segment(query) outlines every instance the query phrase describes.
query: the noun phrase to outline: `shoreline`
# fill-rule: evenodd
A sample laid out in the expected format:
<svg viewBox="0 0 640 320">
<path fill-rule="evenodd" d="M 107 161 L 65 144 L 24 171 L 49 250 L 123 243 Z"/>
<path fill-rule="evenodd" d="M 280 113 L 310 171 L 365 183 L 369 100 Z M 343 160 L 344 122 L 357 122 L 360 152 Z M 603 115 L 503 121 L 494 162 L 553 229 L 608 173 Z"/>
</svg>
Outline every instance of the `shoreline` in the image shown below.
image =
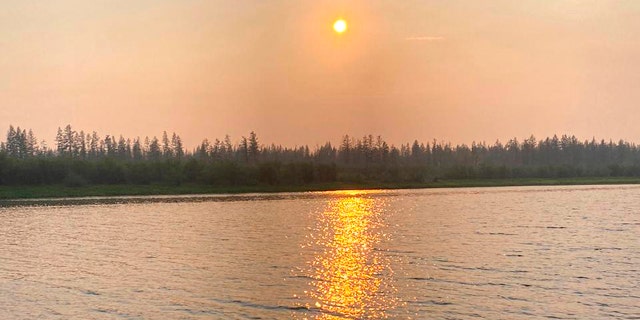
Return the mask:
<svg viewBox="0 0 640 320">
<path fill-rule="evenodd" d="M 577 185 L 603 185 L 640 184 L 640 177 L 592 177 L 588 178 L 535 178 L 501 179 L 451 180 L 441 180 L 434 182 L 416 183 L 418 182 L 396 183 L 366 182 L 362 183 L 347 183 L 341 182 L 292 186 L 275 186 L 265 185 L 220 187 L 192 184 L 184 184 L 179 186 L 161 185 L 95 185 L 80 187 L 70 187 L 59 185 L 20 186 L 0 186 L 0 200 L 27 199 L 45 199 L 87 197 L 118 196 L 174 195 L 201 194 L 231 194 L 254 193 L 301 192 L 364 189 L 409 189 L 442 188 L 487 187 L 532 186 Z"/>
</svg>

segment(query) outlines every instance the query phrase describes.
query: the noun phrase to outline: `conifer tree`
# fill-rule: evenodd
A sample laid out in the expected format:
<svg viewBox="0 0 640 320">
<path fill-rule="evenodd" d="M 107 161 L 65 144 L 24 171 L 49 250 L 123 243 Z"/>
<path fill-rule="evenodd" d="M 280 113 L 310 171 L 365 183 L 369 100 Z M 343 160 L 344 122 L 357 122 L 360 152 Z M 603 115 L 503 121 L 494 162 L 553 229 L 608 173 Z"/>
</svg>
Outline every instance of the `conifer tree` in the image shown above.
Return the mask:
<svg viewBox="0 0 640 320">
<path fill-rule="evenodd" d="M 142 149 L 140 142 L 140 138 L 138 137 L 134 139 L 132 149 L 132 158 L 137 161 L 142 160 L 143 156 Z"/>
<path fill-rule="evenodd" d="M 154 136 L 149 145 L 149 158 L 152 160 L 158 160 L 162 157 L 162 152 L 160 146 L 159 140 Z"/>
<path fill-rule="evenodd" d="M 170 141 L 169 139 L 166 131 L 163 131 L 162 140 L 162 152 L 164 157 L 166 158 L 170 158 L 173 156 L 173 152 L 171 146 Z"/>
<path fill-rule="evenodd" d="M 184 157 L 184 152 L 181 138 L 174 132 L 173 131 L 171 142 L 172 155 L 174 156 L 178 159 L 182 159 L 183 155 Z"/>
</svg>

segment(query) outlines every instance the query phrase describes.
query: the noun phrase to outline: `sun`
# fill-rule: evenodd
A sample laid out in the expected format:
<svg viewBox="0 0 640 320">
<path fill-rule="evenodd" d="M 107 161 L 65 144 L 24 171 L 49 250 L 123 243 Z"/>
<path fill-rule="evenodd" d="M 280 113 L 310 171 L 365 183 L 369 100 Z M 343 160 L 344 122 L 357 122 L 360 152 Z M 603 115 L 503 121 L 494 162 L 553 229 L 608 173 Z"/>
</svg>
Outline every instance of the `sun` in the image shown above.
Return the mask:
<svg viewBox="0 0 640 320">
<path fill-rule="evenodd" d="M 339 19 L 333 23 L 333 28 L 337 33 L 344 33 L 347 29 L 347 25 L 346 21 L 342 19 Z"/>
</svg>

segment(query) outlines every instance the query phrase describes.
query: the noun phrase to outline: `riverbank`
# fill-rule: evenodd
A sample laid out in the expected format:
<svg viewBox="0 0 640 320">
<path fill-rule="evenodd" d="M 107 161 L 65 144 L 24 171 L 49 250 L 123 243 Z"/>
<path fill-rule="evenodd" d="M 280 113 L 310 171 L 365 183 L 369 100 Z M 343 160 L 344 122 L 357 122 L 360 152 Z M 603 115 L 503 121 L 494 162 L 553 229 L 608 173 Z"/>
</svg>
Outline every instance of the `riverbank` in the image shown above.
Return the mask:
<svg viewBox="0 0 640 320">
<path fill-rule="evenodd" d="M 70 187 L 58 185 L 24 186 L 0 186 L 0 199 L 25 199 L 75 197 L 104 196 L 166 195 L 203 194 L 250 193 L 294 192 L 363 189 L 391 189 L 436 188 L 483 187 L 518 186 L 563 185 L 595 185 L 618 184 L 640 184 L 640 178 L 628 177 L 597 177 L 595 178 L 574 178 L 552 179 L 535 178 L 519 179 L 487 179 L 465 180 L 442 180 L 424 183 L 345 183 L 341 182 L 295 186 L 272 186 L 266 185 L 250 186 L 220 187 L 192 184 L 186 184 L 178 186 L 162 185 L 96 185 L 80 187 Z"/>
</svg>

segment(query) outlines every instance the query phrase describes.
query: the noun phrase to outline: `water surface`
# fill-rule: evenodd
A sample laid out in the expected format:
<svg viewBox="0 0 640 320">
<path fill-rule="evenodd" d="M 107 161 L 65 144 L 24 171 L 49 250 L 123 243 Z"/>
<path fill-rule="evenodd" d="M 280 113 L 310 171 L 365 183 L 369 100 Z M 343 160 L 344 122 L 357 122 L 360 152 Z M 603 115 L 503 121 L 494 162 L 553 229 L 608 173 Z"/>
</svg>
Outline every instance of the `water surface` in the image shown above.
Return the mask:
<svg viewBox="0 0 640 320">
<path fill-rule="evenodd" d="M 101 319 L 289 319 L 472 319 L 542 319 L 640 318 L 640 186 L 583 186 L 579 187 L 531 187 L 380 191 L 355 191 L 209 196 L 92 198 L 60 200 L 3 202 L 0 211 L 0 306 L 4 318 Z"/>
</svg>

